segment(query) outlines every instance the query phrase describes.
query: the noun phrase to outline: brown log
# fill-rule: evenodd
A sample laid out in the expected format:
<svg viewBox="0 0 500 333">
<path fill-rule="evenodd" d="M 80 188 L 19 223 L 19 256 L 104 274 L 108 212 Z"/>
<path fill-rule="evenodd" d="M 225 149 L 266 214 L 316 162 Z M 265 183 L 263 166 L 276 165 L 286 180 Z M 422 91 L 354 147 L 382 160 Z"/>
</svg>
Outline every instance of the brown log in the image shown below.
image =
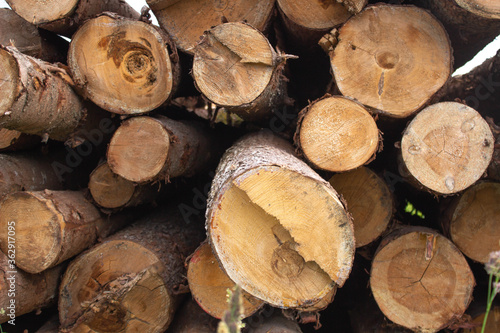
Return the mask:
<svg viewBox="0 0 500 333">
<path fill-rule="evenodd" d="M 19 191 L 37 191 L 46 189 L 57 190 L 63 189 L 63 184 L 61 179 L 53 168 L 49 159 L 39 154 L 29 153 L 31 154 L 21 153 L 13 154 L 0 154 L 0 197 L 12 193 Z"/>
<path fill-rule="evenodd" d="M 356 247 L 362 247 L 374 241 L 386 230 L 393 216 L 394 202 L 392 195 L 388 186 L 381 177 L 367 167 L 360 167 L 352 171 L 334 175 L 329 181 L 333 188 L 341 194 L 346 202 L 349 213 L 353 215 L 354 233 L 356 243 Z"/>
<path fill-rule="evenodd" d="M 493 305 L 488 316 L 487 322 L 483 333 L 495 333 L 500 331 L 500 306 L 496 305 Z M 475 312 L 472 316 L 472 320 L 470 325 L 475 327 L 462 330 L 463 333 L 482 333 L 481 329 L 483 324 L 485 314 L 486 304 L 482 304 L 481 310 Z"/>
<path fill-rule="evenodd" d="M 58 333 L 59 331 L 59 322 L 57 316 L 57 315 L 50 318 L 46 322 L 43 326 L 38 329 L 35 333 Z"/>
<path fill-rule="evenodd" d="M 218 320 L 205 312 L 192 298 L 187 298 L 176 312 L 172 323 L 165 333 L 215 333 L 217 329 Z"/>
<path fill-rule="evenodd" d="M 27 21 L 41 28 L 69 37 L 87 20 L 105 11 L 114 12 L 124 17 L 137 18 L 140 16 L 127 2 L 120 0 L 109 0 L 105 1 L 97 0 L 67 0 L 61 1 L 49 0 L 5 0 L 17 14 Z"/>
<path fill-rule="evenodd" d="M 294 155 L 292 145 L 266 131 L 250 135 L 239 141 L 226 152 L 217 169 L 208 200 L 206 217 L 209 238 L 214 254 L 229 277 L 246 291 L 272 305 L 285 308 L 312 306 L 331 294 L 332 289 L 343 285 L 351 270 L 355 248 L 352 223 L 337 194 L 328 183 Z"/>
<path fill-rule="evenodd" d="M 461 317 L 472 299 L 472 293 L 475 283 L 474 277 L 467 262 L 459 250 L 445 237 L 430 229 L 421 227 L 408 227 L 393 232 L 382 241 L 373 260 L 370 281 L 371 290 L 378 305 L 387 318 L 400 325 L 418 332 L 436 332 L 453 324 L 457 319 Z"/>
<path fill-rule="evenodd" d="M 403 167 L 416 182 L 425 188 L 440 194 L 451 194 L 459 192 L 469 187 L 483 175 L 492 159 L 493 149 L 493 136 L 487 122 L 473 109 L 460 103 L 452 102 L 443 102 L 429 106 L 419 113 L 409 124 L 404 133 L 401 141 L 402 163 Z"/>
<path fill-rule="evenodd" d="M 188 264 L 187 277 L 192 296 L 203 310 L 215 318 L 221 319 L 228 308 L 227 297 L 227 291 L 233 289 L 235 284 L 220 267 L 208 243 L 203 243 L 193 254 Z M 250 316 L 261 308 L 265 303 L 242 290 L 242 308 L 241 313 L 242 319 Z"/>
<path fill-rule="evenodd" d="M 273 110 L 285 103 L 286 89 L 284 77 L 282 73 L 287 55 L 277 54 L 263 33 L 245 23 L 225 23 L 208 30 L 194 49 L 193 74 L 196 84 L 201 93 L 215 104 L 221 106 L 247 120 L 253 120 L 270 116 Z"/>
<path fill-rule="evenodd" d="M 103 208 L 114 209 L 137 206 L 143 204 L 153 202 L 158 195 L 160 190 L 159 185 L 150 184 L 138 185 L 112 172 L 107 163 L 102 163 L 91 173 L 88 187 L 93 198 L 96 204 Z"/>
<path fill-rule="evenodd" d="M 45 30 L 40 30 L 29 22 L 23 19 L 9 8 L 0 8 L 0 44 L 7 46 L 14 46 L 21 52 L 25 54 L 51 63 L 58 62 L 66 63 L 68 46 L 70 44 L 55 34 Z"/>
<path fill-rule="evenodd" d="M 454 67 L 459 68 L 470 60 L 489 43 L 493 41 L 500 33 L 500 18 L 498 14 L 499 7 L 497 1 L 479 0 L 412 0 L 412 2 L 430 10 L 434 16 L 442 22 L 448 33 L 452 44 L 454 60 Z"/>
<path fill-rule="evenodd" d="M 0 211 L 0 248 L 3 252 L 7 250 L 9 235 L 7 226 L 14 221 L 16 245 L 16 265 L 25 271 L 31 273 L 39 273 L 64 261 L 80 253 L 87 248 L 131 221 L 131 216 L 119 215 L 107 218 L 102 215 L 96 207 L 86 200 L 83 193 L 78 191 L 46 191 L 18 192 L 5 196 L 1 202 Z"/>
<path fill-rule="evenodd" d="M 273 314 L 267 317 L 263 318 L 256 323 L 254 322 L 247 323 L 243 331 L 245 333 L 303 333 L 296 321 L 287 318 L 283 315 L 279 309 L 272 309 L 269 311 L 273 311 Z M 257 314 L 256 317 L 262 317 L 261 315 Z"/>
<path fill-rule="evenodd" d="M 139 183 L 162 179 L 168 179 L 180 176 L 191 176 L 205 168 L 209 160 L 213 155 L 213 143 L 208 132 L 206 132 L 200 124 L 192 122 L 176 121 L 163 116 L 149 117 L 143 116 L 129 119 L 123 122 L 114 134 L 108 147 L 107 156 L 108 163 L 112 171 L 126 179 Z"/>
<path fill-rule="evenodd" d="M 4 128 L 0 128 L 0 152 L 10 152 L 18 150 L 26 150 L 38 146 L 42 139 L 38 136 L 26 134 L 21 132 Z"/>
<path fill-rule="evenodd" d="M 161 27 L 168 32 L 180 50 L 192 54 L 194 48 L 205 31 L 225 21 L 234 22 L 240 22 L 245 21 L 260 31 L 264 31 L 269 24 L 274 7 L 274 0 L 236 0 L 230 1 L 224 0 L 210 1 L 188 0 L 179 1 L 165 0 L 145 0 L 157 18 Z"/>
<path fill-rule="evenodd" d="M 158 28 L 144 22 L 122 17 L 112 13 L 106 13 L 88 21 L 73 35 L 68 54 L 68 62 L 74 81 L 89 99 L 99 106 L 108 111 L 120 114 L 135 114 L 147 112 L 157 108 L 168 101 L 175 91 L 180 78 L 180 72 L 179 61 L 175 47 L 167 35 Z"/>
<path fill-rule="evenodd" d="M 85 117 L 86 113 L 83 103 L 73 90 L 71 86 L 72 80 L 64 69 L 54 66 L 48 63 L 25 55 L 11 47 L 0 46 L 0 78 L 4 83 L 0 88 L 0 126 L 21 132 L 43 136 L 47 135 L 52 139 L 64 141 L 75 131 L 80 123 Z"/>
<path fill-rule="evenodd" d="M 306 159 L 318 168 L 330 171 L 339 172 L 352 170 L 372 160 L 375 156 L 379 143 L 379 132 L 375 121 L 363 106 L 349 99 L 339 96 L 326 96 L 312 103 L 301 111 L 295 136 L 295 144 Z"/>
<path fill-rule="evenodd" d="M 14 319 L 14 323 L 19 323 L 16 319 L 18 316 L 43 308 L 50 306 L 56 303 L 60 278 L 66 265 L 60 265 L 49 269 L 39 274 L 30 274 L 18 269 L 15 265 L 17 252 L 11 252 L 17 249 L 17 244 L 9 243 L 14 245 L 13 249 L 4 253 L 0 251 L 0 291 L 0 309 L 4 309 L 6 313 L 0 313 L 0 324 Z"/>
<path fill-rule="evenodd" d="M 490 252 L 499 251 L 500 247 L 499 241 L 500 237 L 500 230 L 498 227 L 498 217 L 500 213 L 500 183 L 487 181 L 480 182 L 472 186 L 449 204 L 442 218 L 442 223 L 446 232 L 454 243 L 467 257 L 484 264 L 488 262 Z"/>
<path fill-rule="evenodd" d="M 180 293 L 185 287 L 185 276 L 184 259 L 199 245 L 203 238 L 203 228 L 195 223 L 186 224 L 176 209 L 158 211 L 155 215 L 147 216 L 82 254 L 71 263 L 62 279 L 59 297 L 59 316 L 62 328 L 61 332 L 132 332 L 157 333 L 166 331 L 180 300 Z"/>
<path fill-rule="evenodd" d="M 389 116 L 403 118 L 409 116 L 426 104 L 433 94 L 445 84 L 451 74 L 452 60 L 450 43 L 446 32 L 439 21 L 426 11 L 417 7 L 378 4 L 367 8 L 347 21 L 339 30 L 325 36 L 320 42 L 330 56 L 335 83 L 342 94 L 357 100 L 363 104 Z"/>
</svg>

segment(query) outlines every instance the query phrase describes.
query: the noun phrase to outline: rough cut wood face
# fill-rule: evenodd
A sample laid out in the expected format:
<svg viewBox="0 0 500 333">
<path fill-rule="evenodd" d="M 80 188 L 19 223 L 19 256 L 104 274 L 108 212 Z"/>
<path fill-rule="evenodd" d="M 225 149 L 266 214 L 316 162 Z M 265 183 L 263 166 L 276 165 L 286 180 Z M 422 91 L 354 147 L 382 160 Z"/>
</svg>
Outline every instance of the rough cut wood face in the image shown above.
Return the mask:
<svg viewBox="0 0 500 333">
<path fill-rule="evenodd" d="M 76 8 L 80 0 L 9 0 L 8 2 L 11 8 L 15 10 L 17 14 L 24 18 L 27 21 L 37 25 L 61 19 L 71 14 Z"/>
<path fill-rule="evenodd" d="M 500 19 L 500 2 L 493 0 L 455 0 L 456 3 L 463 8 L 477 15 L 493 19 Z"/>
<path fill-rule="evenodd" d="M 423 9 L 411 6 L 381 5 L 368 7 L 347 21 L 339 30 L 338 43 L 334 51 L 330 53 L 332 69 L 337 86 L 343 95 L 356 99 L 363 104 L 395 117 L 406 117 L 418 110 L 447 80 L 451 73 L 451 46 L 447 35 L 440 22 Z"/>
<path fill-rule="evenodd" d="M 18 94 L 19 74 L 19 68 L 17 63 L 15 59 L 8 51 L 4 49 L 0 49 L 0 79 L 2 83 L 0 86 L 0 115 L 2 116 L 6 114 L 10 109 L 14 101 Z"/>
<path fill-rule="evenodd" d="M 93 198 L 101 207 L 108 208 L 115 208 L 123 206 L 129 202 L 133 195 L 136 187 L 134 183 L 112 172 L 107 163 L 104 163 L 95 169 L 90 176 L 89 185 L 88 187 Z"/>
<path fill-rule="evenodd" d="M 382 243 L 373 261 L 370 280 L 370 285 L 376 301 L 383 313 L 393 322 L 419 332 L 435 332 L 446 327 L 456 319 L 461 317 L 472 299 L 472 293 L 475 283 L 473 275 L 464 257 L 451 241 L 431 230 L 426 228 L 410 229 Z"/>
<path fill-rule="evenodd" d="M 311 29 L 322 30 L 335 27 L 345 22 L 351 15 L 351 14 L 346 6 L 338 1 L 334 0 L 278 0 L 279 7 L 286 16 L 289 19 L 296 24 Z"/>
<path fill-rule="evenodd" d="M 494 148 L 492 132 L 486 122 L 477 111 L 463 104 L 454 102 L 442 102 L 427 107 L 416 116 L 408 126 L 403 135 L 401 143 L 402 157 L 405 165 L 409 172 L 420 184 L 433 191 L 443 194 L 450 194 L 464 190 L 478 180 L 486 170 L 492 158 Z"/>
</svg>

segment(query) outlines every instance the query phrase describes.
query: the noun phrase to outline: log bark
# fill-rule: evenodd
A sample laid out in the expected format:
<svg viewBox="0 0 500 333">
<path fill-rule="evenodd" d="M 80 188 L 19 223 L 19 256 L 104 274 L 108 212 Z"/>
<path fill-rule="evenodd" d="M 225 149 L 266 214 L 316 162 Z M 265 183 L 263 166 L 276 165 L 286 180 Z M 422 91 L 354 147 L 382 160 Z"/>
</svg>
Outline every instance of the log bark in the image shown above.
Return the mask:
<svg viewBox="0 0 500 333">
<path fill-rule="evenodd" d="M 8 224 L 14 222 L 16 245 L 16 265 L 24 271 L 35 274 L 57 265 L 78 254 L 97 242 L 101 238 L 105 237 L 131 221 L 131 216 L 119 215 L 107 218 L 102 215 L 95 206 L 86 200 L 83 193 L 78 191 L 46 191 L 18 192 L 5 196 L 1 202 L 0 212 L 0 247 L 2 251 L 7 251 L 9 235 L 8 230 Z"/>
<path fill-rule="evenodd" d="M 116 209 L 128 207 L 132 207 L 147 203 L 153 202 L 159 194 L 160 189 L 158 185 L 149 184 L 139 185 L 132 182 L 112 172 L 107 163 L 102 163 L 91 173 L 88 187 L 93 199 L 98 206 L 109 209 Z"/>
<path fill-rule="evenodd" d="M 457 247 L 468 257 L 476 261 L 484 264 L 488 262 L 490 252 L 499 251 L 500 247 L 499 241 L 500 237 L 500 231 L 498 227 L 498 217 L 500 213 L 500 208 L 498 204 L 500 201 L 500 183 L 486 181 L 477 183 L 469 188 L 463 193 L 452 201 L 446 209 L 445 213 L 442 217 L 442 224 L 446 233 Z"/>
<path fill-rule="evenodd" d="M 69 266 L 61 283 L 59 299 L 59 315 L 62 328 L 61 332 L 132 332 L 157 333 L 165 331 L 173 318 L 173 314 L 180 300 L 180 293 L 185 287 L 185 276 L 184 259 L 199 245 L 203 238 L 203 228 L 195 223 L 186 224 L 176 209 L 158 211 L 155 215 L 145 217 L 77 257 Z"/>
<path fill-rule="evenodd" d="M 233 288 L 235 284 L 220 267 L 208 243 L 203 243 L 193 254 L 189 262 L 187 272 L 187 277 L 192 296 L 203 310 L 215 318 L 221 319 L 228 308 L 227 295 L 227 291 Z M 242 290 L 242 319 L 250 316 L 261 308 L 265 303 Z"/>
<path fill-rule="evenodd" d="M 374 158 L 379 145 L 379 131 L 375 121 L 362 105 L 343 97 L 326 95 L 325 97 L 312 103 L 301 111 L 295 135 L 295 143 L 302 155 L 316 167 L 324 170 L 338 172 L 349 171 L 369 162 Z"/>
<path fill-rule="evenodd" d="M 0 154 L 0 197 L 12 193 L 19 191 L 36 191 L 48 189 L 55 190 L 59 190 L 63 189 L 63 185 L 62 181 L 51 165 L 51 161 L 45 157 L 39 154 L 16 153 L 14 154 Z"/>
<path fill-rule="evenodd" d="M 120 114 L 135 114 L 147 112 L 159 107 L 167 102 L 175 92 L 180 79 L 180 69 L 179 60 L 175 46 L 166 34 L 154 26 L 141 21 L 121 17 L 113 13 L 106 13 L 88 21 L 73 35 L 68 54 L 68 64 L 75 82 L 88 98 L 103 109 Z"/>
<path fill-rule="evenodd" d="M 66 63 L 68 46 L 70 44 L 55 34 L 44 30 L 40 30 L 29 22 L 23 19 L 10 9 L 6 8 L 0 8 L 0 44 L 7 46 L 14 46 L 21 52 L 27 55 L 52 63 L 57 62 Z"/>
<path fill-rule="evenodd" d="M 436 332 L 452 324 L 461 317 L 472 299 L 472 293 L 475 282 L 474 277 L 464 257 L 451 241 L 431 229 L 420 227 L 408 227 L 396 231 L 383 240 L 373 260 L 370 281 L 371 289 L 378 305 L 387 318 L 399 325 L 409 328 L 417 332 Z"/>
<path fill-rule="evenodd" d="M 191 298 L 188 298 L 176 312 L 173 322 L 165 333 L 215 333 L 217 329 L 218 320 L 208 314 Z"/>
<path fill-rule="evenodd" d="M 292 145 L 266 131 L 249 135 L 227 150 L 218 167 L 208 198 L 206 215 L 209 238 L 214 254 L 229 277 L 246 291 L 274 306 L 285 308 L 311 306 L 328 296 L 337 285 L 342 287 L 351 270 L 355 246 L 351 220 L 337 194 L 328 183 L 294 155 Z"/>
<path fill-rule="evenodd" d="M 0 152 L 10 152 L 20 150 L 27 150 L 35 147 L 41 144 L 41 138 L 38 136 L 26 134 L 21 132 L 4 128 L 0 128 Z"/>
<path fill-rule="evenodd" d="M 214 144 L 209 133 L 205 131 L 200 123 L 177 121 L 162 116 L 150 117 L 143 116 L 129 119 L 123 122 L 114 134 L 109 145 L 107 153 L 108 164 L 113 172 L 131 181 L 140 183 L 163 179 L 168 180 L 180 176 L 191 176 L 204 169 L 210 159 L 214 154 Z"/>
<path fill-rule="evenodd" d="M 441 21 L 449 34 L 453 50 L 454 62 L 454 67 L 457 69 L 472 59 L 475 55 L 500 34 L 500 18 L 498 15 L 498 4 L 494 1 L 472 0 L 412 0 L 412 2 L 431 11 L 434 16 Z"/>
<path fill-rule="evenodd" d="M 193 50 L 203 33 L 207 30 L 226 21 L 233 22 L 240 22 L 244 21 L 261 31 L 265 31 L 270 22 L 274 7 L 275 0 L 242 0 L 228 1 L 224 0 L 210 1 L 185 0 L 183 1 L 161 0 L 146 0 L 147 3 L 157 18 L 161 27 L 168 32 L 180 50 L 193 54 Z"/>
<path fill-rule="evenodd" d="M 59 322 L 57 316 L 53 316 L 55 317 L 50 318 L 43 326 L 38 329 L 35 333 L 58 333 L 59 331 Z"/>
<path fill-rule="evenodd" d="M 296 321 L 287 318 L 282 314 L 280 310 L 274 308 L 274 314 L 262 320 L 257 324 L 251 324 L 247 325 L 245 329 L 243 329 L 243 333 L 303 333 Z"/>
<path fill-rule="evenodd" d="M 356 241 L 356 247 L 361 247 L 369 244 L 378 238 L 387 228 L 392 218 L 394 210 L 394 200 L 391 192 L 385 181 L 374 172 L 366 167 L 360 167 L 352 171 L 334 175 L 329 181 L 333 188 L 341 194 L 346 202 L 349 213 L 353 215 L 354 233 Z"/>
<path fill-rule="evenodd" d="M 215 104 L 221 106 L 247 120 L 254 120 L 270 116 L 274 109 L 282 105 L 287 97 L 284 77 L 282 73 L 285 63 L 286 55 L 277 54 L 265 36 L 256 29 L 244 23 L 225 23 L 217 26 L 207 31 L 194 49 L 193 74 L 197 87 L 203 95 Z"/>
<path fill-rule="evenodd" d="M 86 111 L 81 100 L 72 89 L 71 85 L 72 81 L 67 72 L 61 68 L 25 55 L 11 47 L 0 46 L 0 79 L 5 83 L 0 88 L 0 126 L 26 133 L 49 137 L 56 140 L 64 141 L 74 132 L 85 117 Z"/>
<path fill-rule="evenodd" d="M 10 7 L 20 16 L 27 21 L 39 27 L 56 33 L 64 36 L 71 37 L 74 32 L 87 20 L 105 11 L 114 12 L 122 16 L 138 19 L 140 15 L 126 2 L 121 0 L 110 0 L 106 1 L 94 0 L 70 0 L 58 1 L 52 0 L 48 1 L 44 0 L 6 0 Z"/>
<path fill-rule="evenodd" d="M 426 104 L 431 97 L 443 86 L 450 76 L 452 67 L 452 59 L 450 41 L 441 23 L 426 11 L 417 7 L 379 4 L 367 8 L 347 21 L 339 30 L 327 35 L 320 41 L 329 54 L 334 77 L 337 87 L 343 95 L 353 98 L 377 111 L 389 116 L 402 118 L 410 116 Z"/>
<path fill-rule="evenodd" d="M 454 102 L 443 102 L 429 106 L 419 113 L 409 124 L 404 133 L 401 141 L 402 163 L 403 170 L 407 170 L 410 176 L 423 187 L 439 194 L 451 194 L 459 192 L 467 188 L 477 181 L 485 172 L 492 158 L 494 143 L 492 132 L 484 119 L 473 109 L 465 105 Z"/>
<path fill-rule="evenodd" d="M 2 291 L 0 294 L 0 308 L 4 309 L 5 313 L 0 315 L 0 324 L 8 321 L 24 314 L 53 305 L 57 302 L 57 296 L 60 279 L 66 265 L 60 265 L 47 270 L 39 274 L 30 274 L 19 269 L 13 264 L 16 260 L 15 253 L 6 251 L 7 255 L 0 251 L 0 288 Z"/>
</svg>

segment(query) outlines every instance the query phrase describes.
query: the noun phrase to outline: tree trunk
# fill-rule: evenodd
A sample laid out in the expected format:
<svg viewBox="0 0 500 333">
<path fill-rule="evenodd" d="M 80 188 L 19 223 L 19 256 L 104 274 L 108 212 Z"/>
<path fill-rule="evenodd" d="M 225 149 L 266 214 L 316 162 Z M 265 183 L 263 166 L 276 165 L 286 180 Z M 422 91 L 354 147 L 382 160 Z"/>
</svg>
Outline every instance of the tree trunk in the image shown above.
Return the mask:
<svg viewBox="0 0 500 333">
<path fill-rule="evenodd" d="M 407 227 L 394 232 L 382 241 L 373 260 L 370 281 L 371 289 L 378 305 L 382 311 L 391 321 L 418 332 L 436 332 L 453 324 L 456 319 L 461 317 L 472 299 L 472 293 L 475 283 L 474 277 L 464 257 L 451 241 L 431 229 L 420 227 Z"/>
<path fill-rule="evenodd" d="M 499 241 L 500 237 L 500 230 L 498 227 L 498 216 L 500 216 L 500 208 L 498 204 L 500 201 L 500 183 L 490 182 L 480 182 L 467 189 L 460 197 L 454 199 L 447 208 L 445 213 L 442 218 L 442 223 L 447 234 L 457 247 L 468 257 L 483 264 L 488 262 L 490 252 L 499 251 L 500 247 Z"/>
<path fill-rule="evenodd" d="M 188 264 L 187 277 L 192 296 L 196 301 L 207 313 L 216 318 L 221 319 L 228 308 L 227 295 L 227 290 L 231 290 L 235 284 L 220 267 L 208 243 L 203 243 L 193 254 Z M 265 303 L 242 290 L 242 319 L 250 316 L 262 307 Z"/>
<path fill-rule="evenodd" d="M 0 154 L 0 197 L 12 193 L 19 191 L 37 191 L 46 189 L 59 190 L 63 188 L 62 180 L 58 176 L 48 159 L 38 154 L 17 153 L 15 154 Z"/>
<path fill-rule="evenodd" d="M 304 0 L 277 0 L 280 17 L 287 32 L 286 36 L 292 49 L 299 48 L 307 50 L 313 47 L 318 47 L 317 44 L 321 37 L 333 29 L 345 23 L 351 16 L 360 12 L 366 5 L 368 1 L 364 0 L 337 1 L 335 0 L 316 0 L 312 1 Z"/>
<path fill-rule="evenodd" d="M 224 155 L 217 169 L 207 203 L 207 229 L 214 254 L 230 279 L 254 296 L 276 306 L 285 308 L 312 306 L 326 296 L 338 285 L 342 287 L 351 270 L 355 246 L 351 220 L 337 194 L 328 183 L 294 155 L 292 145 L 266 131 L 247 136 L 231 147 Z"/>
<path fill-rule="evenodd" d="M 205 312 L 193 299 L 189 298 L 181 306 L 176 312 L 173 322 L 165 333 L 215 333 L 217 329 L 218 320 Z"/>
<path fill-rule="evenodd" d="M 187 0 L 145 0 L 157 18 L 161 27 L 168 32 L 180 50 L 192 54 L 194 48 L 205 31 L 226 21 L 235 22 L 240 22 L 244 21 L 261 31 L 265 30 L 269 24 L 274 8 L 274 0 L 235 0 L 231 1 L 223 0 L 209 1 Z"/>
<path fill-rule="evenodd" d="M 20 150 L 27 150 L 35 147 L 40 145 L 41 139 L 39 136 L 31 135 L 19 132 L 20 131 L 11 130 L 4 128 L 0 128 L 0 152 L 10 152 Z"/>
<path fill-rule="evenodd" d="M 423 187 L 439 194 L 451 194 L 459 192 L 467 188 L 477 181 L 485 172 L 492 158 L 494 142 L 492 133 L 486 121 L 473 109 L 465 105 L 454 102 L 444 102 L 429 106 L 418 114 L 409 124 L 404 133 L 401 141 L 402 161 L 402 166 L 414 180 Z"/>
<path fill-rule="evenodd" d="M 68 62 L 74 81 L 84 92 L 85 96 L 104 109 L 119 114 L 135 114 L 147 112 L 159 107 L 168 101 L 175 91 L 180 79 L 180 71 L 179 60 L 176 49 L 167 35 L 158 28 L 144 22 L 125 18 L 112 13 L 106 13 L 88 21 L 73 35 L 68 54 Z"/>
<path fill-rule="evenodd" d="M 330 55 L 332 68 L 337 87 L 343 95 L 350 97 L 375 110 L 389 116 L 402 118 L 410 116 L 426 104 L 433 94 L 445 84 L 451 74 L 452 60 L 450 42 L 445 30 L 437 20 L 425 10 L 412 6 L 402 6 L 379 4 L 367 8 L 347 21 L 339 30 L 327 35 L 321 40 L 322 46 Z"/>
<path fill-rule="evenodd" d="M 56 303 L 60 277 L 66 265 L 60 265 L 47 270 L 39 274 L 29 274 L 19 269 L 13 264 L 17 259 L 17 252 L 6 251 L 7 255 L 2 252 L 0 252 L 0 282 L 0 308 L 5 310 L 5 313 L 0 313 L 0 324 L 13 319 L 16 324 L 16 318 L 24 314 L 46 307 L 50 306 Z M 13 247 L 17 250 L 17 244 Z"/>
<path fill-rule="evenodd" d="M 29 22 L 18 16 L 15 12 L 8 8 L 0 8 L 0 44 L 7 46 L 14 46 L 21 52 L 25 54 L 51 63 L 58 62 L 66 63 L 68 46 L 68 42 L 54 34 L 45 30 L 40 30 Z"/>
<path fill-rule="evenodd" d="M 3 198 L 0 209 L 0 247 L 3 251 L 7 251 L 9 235 L 7 226 L 14 222 L 16 245 L 16 265 L 25 271 L 33 274 L 41 272 L 62 262 L 78 254 L 95 243 L 101 238 L 105 237 L 131 221 L 131 216 L 119 215 L 108 218 L 102 216 L 95 206 L 86 200 L 83 193 L 78 191 L 52 191 L 46 190 L 34 192 L 16 192 Z"/>
<path fill-rule="evenodd" d="M 205 168 L 208 162 L 213 155 L 214 146 L 209 133 L 202 128 L 198 123 L 172 120 L 162 116 L 150 117 L 135 117 L 124 121 L 114 134 L 109 145 L 107 153 L 108 164 L 113 172 L 133 182 L 141 183 L 164 179 L 168 179 L 180 176 L 191 176 Z"/>
<path fill-rule="evenodd" d="M 82 254 L 71 263 L 62 280 L 59 298 L 59 314 L 63 332 L 140 332 L 149 333 L 164 332 L 169 325 L 180 299 L 179 293 L 186 289 L 184 259 L 199 245 L 203 238 L 203 229 L 195 223 L 188 224 L 184 222 L 176 209 L 160 211 L 144 218 Z"/>
<path fill-rule="evenodd" d="M 217 26 L 207 31 L 194 49 L 193 75 L 196 84 L 201 93 L 215 104 L 221 106 L 247 120 L 254 120 L 270 116 L 275 109 L 282 105 L 287 97 L 284 77 L 282 73 L 285 63 L 286 55 L 277 54 L 265 36 L 256 29 L 244 23 L 225 23 Z"/>
<path fill-rule="evenodd" d="M 341 194 L 346 202 L 349 213 L 352 214 L 354 227 L 354 234 L 356 242 L 356 247 L 362 247 L 372 242 L 380 236 L 387 228 L 392 218 L 394 209 L 394 202 L 391 191 L 385 181 L 374 172 L 366 167 L 361 167 L 349 172 L 336 174 L 330 180 L 332 187 Z"/>
<path fill-rule="evenodd" d="M 69 37 L 87 20 L 105 11 L 114 12 L 124 17 L 139 18 L 139 14 L 123 0 L 109 0 L 105 1 L 97 0 L 66 0 L 62 1 L 48 0 L 5 0 L 17 14 L 27 21 L 41 28 Z"/>
<path fill-rule="evenodd" d="M 253 324 L 247 324 L 245 329 L 242 331 L 245 333 L 303 333 L 299 326 L 296 322 L 290 319 L 284 317 L 280 310 L 276 309 L 272 309 L 274 314 L 264 319 L 257 323 Z"/>
<path fill-rule="evenodd" d="M 454 67 L 459 68 L 470 60 L 489 43 L 493 41 L 500 33 L 500 18 L 498 15 L 498 5 L 496 1 L 471 0 L 411 0 L 416 4 L 430 10 L 435 17 L 441 21 L 449 34 L 453 50 L 454 62 Z"/>
<path fill-rule="evenodd" d="M 112 172 L 107 163 L 102 163 L 91 173 L 88 187 L 93 198 L 97 205 L 104 208 L 113 209 L 138 206 L 139 205 L 153 202 L 159 194 L 160 188 L 158 185 L 149 184 L 139 185 L 132 182 Z"/>
<path fill-rule="evenodd" d="M 0 79 L 5 83 L 0 88 L 0 126 L 25 133 L 43 136 L 47 135 L 52 139 L 64 141 L 74 132 L 85 117 L 86 111 L 82 102 L 71 87 L 71 79 L 65 70 L 42 61 L 22 54 L 13 48 L 0 46 Z"/>
<path fill-rule="evenodd" d="M 295 144 L 306 159 L 316 167 L 325 170 L 339 172 L 351 170 L 370 162 L 375 156 L 379 143 L 379 132 L 375 121 L 363 106 L 349 99 L 337 96 L 332 97 L 327 94 L 325 97 L 312 103 L 301 111 L 295 137 Z"/>
</svg>

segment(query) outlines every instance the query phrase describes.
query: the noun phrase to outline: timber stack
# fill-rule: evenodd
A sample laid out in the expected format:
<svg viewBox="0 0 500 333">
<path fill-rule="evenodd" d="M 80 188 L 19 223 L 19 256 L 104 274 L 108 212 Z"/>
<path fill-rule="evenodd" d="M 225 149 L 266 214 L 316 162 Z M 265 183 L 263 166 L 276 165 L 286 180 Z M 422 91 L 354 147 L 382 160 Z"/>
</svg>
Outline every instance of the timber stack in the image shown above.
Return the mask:
<svg viewBox="0 0 500 333">
<path fill-rule="evenodd" d="M 323 332 L 407 332 L 476 331 L 484 316 L 489 280 L 483 265 L 491 265 L 490 253 L 500 250 L 500 109 L 500 52 L 463 76 L 451 75 L 500 33 L 500 5 L 494 1 L 471 0 L 403 1 L 337 0 L 147 0 L 139 14 L 124 0 L 7 0 L 10 8 L 0 8 L 0 291 L 0 321 L 3 331 L 108 333 Z M 498 303 L 487 321 L 486 332 L 497 332 L 500 325 Z"/>
</svg>

